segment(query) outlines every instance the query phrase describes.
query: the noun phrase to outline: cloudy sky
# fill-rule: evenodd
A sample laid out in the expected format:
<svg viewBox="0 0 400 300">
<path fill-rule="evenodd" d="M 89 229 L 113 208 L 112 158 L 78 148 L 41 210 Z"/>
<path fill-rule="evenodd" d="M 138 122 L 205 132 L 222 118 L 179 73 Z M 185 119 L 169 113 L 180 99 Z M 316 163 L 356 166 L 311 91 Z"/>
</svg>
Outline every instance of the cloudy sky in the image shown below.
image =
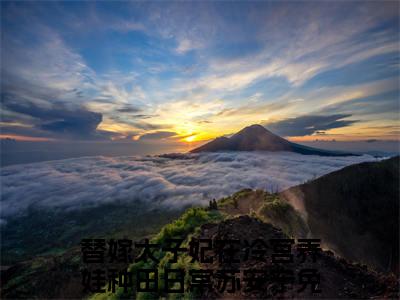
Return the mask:
<svg viewBox="0 0 400 300">
<path fill-rule="evenodd" d="M 223 2 L 79 2 L 2 2 L 1 101 L 1 137 L 28 141 L 93 141 L 143 143 L 150 141 L 194 144 L 222 135 L 230 134 L 250 124 L 258 123 L 294 141 L 307 141 L 316 139 L 355 140 L 397 140 L 399 136 L 399 3 L 395 1 L 345 2 L 341 1 L 313 2 L 243 1 Z"/>
</svg>

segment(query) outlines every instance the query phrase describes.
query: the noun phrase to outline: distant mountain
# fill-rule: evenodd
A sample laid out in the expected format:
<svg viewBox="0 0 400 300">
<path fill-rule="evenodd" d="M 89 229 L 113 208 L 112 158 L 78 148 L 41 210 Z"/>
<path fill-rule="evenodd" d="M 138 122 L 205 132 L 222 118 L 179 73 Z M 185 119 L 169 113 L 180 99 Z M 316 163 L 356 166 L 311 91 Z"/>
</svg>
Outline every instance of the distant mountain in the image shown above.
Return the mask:
<svg viewBox="0 0 400 300">
<path fill-rule="evenodd" d="M 308 226 L 312 236 L 320 238 L 327 246 L 338 254 L 347 259 L 364 263 L 380 271 L 391 271 L 399 274 L 399 203 L 400 193 L 399 182 L 400 156 L 377 162 L 368 162 L 352 165 L 328 174 L 307 183 L 289 189 L 279 194 L 286 200 L 306 213 Z"/>
<path fill-rule="evenodd" d="M 322 150 L 293 143 L 281 137 L 270 132 L 264 127 L 260 125 L 252 125 L 243 129 L 229 138 L 225 137 L 221 137 L 217 138 L 212 141 L 190 151 L 191 153 L 206 152 L 231 151 L 285 151 L 298 153 L 306 155 L 337 156 L 343 156 L 358 155 L 356 154 L 334 151 Z"/>
</svg>

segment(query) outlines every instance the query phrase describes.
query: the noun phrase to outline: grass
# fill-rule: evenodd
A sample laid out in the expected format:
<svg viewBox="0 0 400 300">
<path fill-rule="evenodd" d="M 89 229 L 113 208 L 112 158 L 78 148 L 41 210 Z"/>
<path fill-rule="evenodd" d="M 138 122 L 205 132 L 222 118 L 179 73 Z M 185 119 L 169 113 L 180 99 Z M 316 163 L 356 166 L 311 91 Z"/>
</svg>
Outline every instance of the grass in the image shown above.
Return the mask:
<svg viewBox="0 0 400 300">
<path fill-rule="evenodd" d="M 140 261 L 129 266 L 128 270 L 133 273 L 134 281 L 133 291 L 124 294 L 122 288 L 118 288 L 115 294 L 111 293 L 95 294 L 90 298 L 95 300 L 106 299 L 122 299 L 126 298 L 147 299 L 155 299 L 159 298 L 172 299 L 191 299 L 195 296 L 192 292 L 188 291 L 189 277 L 189 270 L 200 268 L 197 262 L 191 264 L 191 258 L 185 253 L 180 254 L 176 263 L 170 263 L 172 253 L 164 253 L 157 250 L 154 254 L 160 261 L 158 264 L 150 260 L 146 262 Z M 210 211 L 203 208 L 190 208 L 178 219 L 169 224 L 165 225 L 156 236 L 151 239 L 152 244 L 159 244 L 163 245 L 167 239 L 177 238 L 184 239 L 182 247 L 187 248 L 192 236 L 199 232 L 200 226 L 207 223 L 219 222 L 225 218 L 219 211 L 215 210 Z M 163 272 L 165 267 L 176 269 L 181 268 L 185 270 L 185 293 L 181 294 L 167 294 L 163 292 Z M 144 268 L 157 268 L 159 274 L 158 289 L 158 293 L 150 293 L 140 292 L 135 294 L 136 286 L 136 270 Z"/>
<path fill-rule="evenodd" d="M 254 191 L 250 189 L 243 189 L 239 191 L 230 196 L 223 198 L 218 201 L 218 206 L 221 207 L 222 207 L 230 205 L 237 207 L 237 205 L 238 201 L 242 198 L 244 198 L 253 193 L 254 193 Z"/>
<path fill-rule="evenodd" d="M 276 195 L 271 194 L 267 194 L 265 198 L 265 202 L 257 213 L 260 219 L 266 222 L 270 223 L 279 228 L 287 235 L 291 237 L 306 237 L 309 230 L 307 225 L 303 219 L 297 211 L 287 202 L 281 199 Z"/>
</svg>

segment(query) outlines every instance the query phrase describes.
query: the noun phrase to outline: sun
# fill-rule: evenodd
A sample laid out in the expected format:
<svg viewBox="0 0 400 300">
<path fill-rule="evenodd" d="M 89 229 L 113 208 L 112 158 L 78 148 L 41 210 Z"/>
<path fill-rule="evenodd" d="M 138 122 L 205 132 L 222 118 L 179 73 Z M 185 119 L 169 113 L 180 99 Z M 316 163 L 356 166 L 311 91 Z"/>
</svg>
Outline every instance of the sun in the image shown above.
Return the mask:
<svg viewBox="0 0 400 300">
<path fill-rule="evenodd" d="M 184 140 L 187 142 L 191 142 L 195 141 L 195 135 L 191 135 L 193 136 L 186 137 Z"/>
</svg>

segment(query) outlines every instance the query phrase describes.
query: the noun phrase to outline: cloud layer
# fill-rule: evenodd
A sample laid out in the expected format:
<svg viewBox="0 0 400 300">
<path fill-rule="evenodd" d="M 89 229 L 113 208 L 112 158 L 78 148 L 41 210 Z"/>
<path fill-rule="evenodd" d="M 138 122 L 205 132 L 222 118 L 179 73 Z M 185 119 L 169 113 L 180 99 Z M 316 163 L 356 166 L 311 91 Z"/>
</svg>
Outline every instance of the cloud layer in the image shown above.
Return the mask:
<svg viewBox="0 0 400 300">
<path fill-rule="evenodd" d="M 113 158 L 109 157 L 89 157 L 6 167 L 1 169 L 2 196 L 1 201 L 1 219 L 6 220 L 11 217 L 23 214 L 30 208 L 82 209 L 118 201 L 131 204 L 137 201 L 147 201 L 151 207 L 162 205 L 169 208 L 176 208 L 195 204 L 200 205 L 207 204 L 210 199 L 223 197 L 244 188 L 261 189 L 272 191 L 282 190 L 310 179 L 358 162 L 374 160 L 371 156 L 346 157 L 333 157 L 305 156 L 286 152 L 274 153 L 241 152 L 233 153 L 183 154 L 169 157 L 145 156 L 129 156 Z"/>
<path fill-rule="evenodd" d="M 268 124 L 268 129 L 280 135 L 285 136 L 301 136 L 310 135 L 316 133 L 320 133 L 330 129 L 343 127 L 348 126 L 356 122 L 355 120 L 342 120 L 345 118 L 351 117 L 351 115 L 341 114 L 335 114 L 333 115 L 309 115 L 293 118 L 291 118 L 276 122 Z"/>
</svg>

